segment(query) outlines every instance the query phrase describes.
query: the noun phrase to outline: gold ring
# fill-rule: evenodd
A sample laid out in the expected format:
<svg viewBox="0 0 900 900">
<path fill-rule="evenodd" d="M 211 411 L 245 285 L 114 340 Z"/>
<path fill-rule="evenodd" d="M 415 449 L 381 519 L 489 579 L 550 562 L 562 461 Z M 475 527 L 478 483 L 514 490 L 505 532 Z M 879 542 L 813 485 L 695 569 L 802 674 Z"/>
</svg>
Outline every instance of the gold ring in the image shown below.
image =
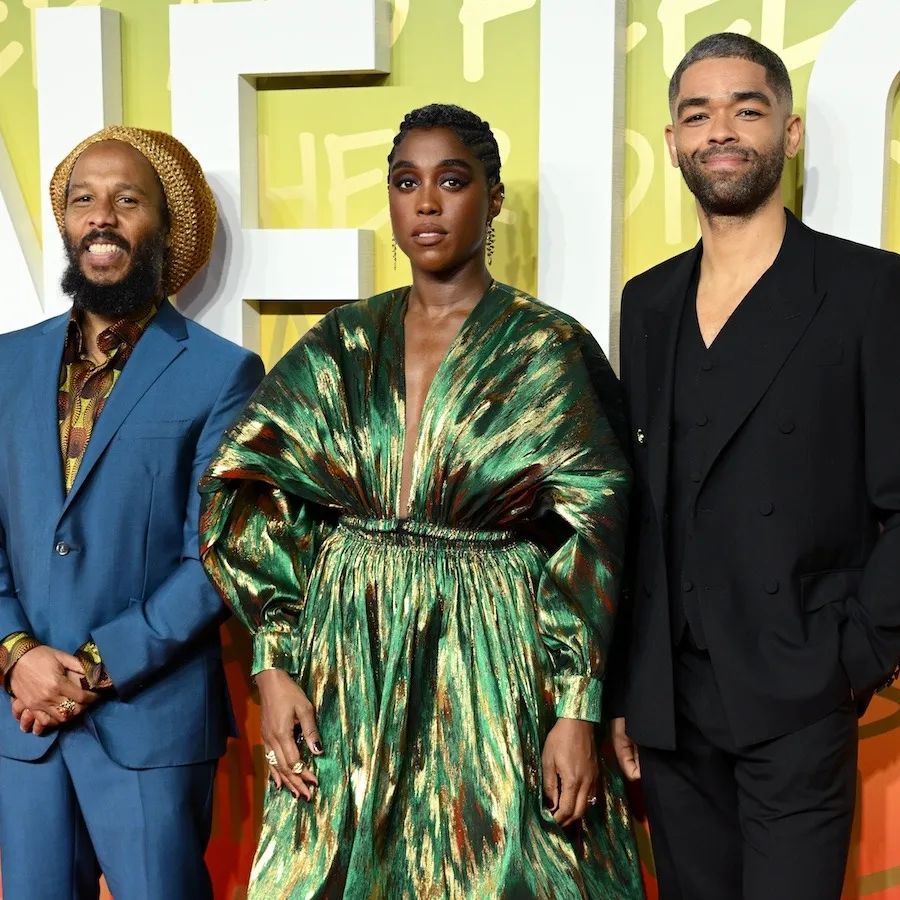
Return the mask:
<svg viewBox="0 0 900 900">
<path fill-rule="evenodd" d="M 278 761 L 275 751 L 270 749 L 265 752 L 265 758 L 268 764 L 273 767 L 277 767 Z"/>
<path fill-rule="evenodd" d="M 72 699 L 67 697 L 62 700 L 57 706 L 56 709 L 62 718 L 66 720 L 74 714 L 76 710 L 76 704 Z"/>
<path fill-rule="evenodd" d="M 295 763 L 292 767 L 292 773 L 298 775 L 302 773 L 306 766 L 302 760 Z"/>
</svg>

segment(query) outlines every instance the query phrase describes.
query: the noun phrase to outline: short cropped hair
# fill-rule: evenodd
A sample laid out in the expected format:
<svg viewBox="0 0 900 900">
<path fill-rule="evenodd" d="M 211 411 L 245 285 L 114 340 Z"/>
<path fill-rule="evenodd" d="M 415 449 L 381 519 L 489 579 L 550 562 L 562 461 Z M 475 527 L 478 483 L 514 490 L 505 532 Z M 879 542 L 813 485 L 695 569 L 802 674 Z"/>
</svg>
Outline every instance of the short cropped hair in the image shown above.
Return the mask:
<svg viewBox="0 0 900 900">
<path fill-rule="evenodd" d="M 793 102 L 792 87 L 788 72 L 783 61 L 776 53 L 752 38 L 736 33 L 724 32 L 710 35 L 697 42 L 687 53 L 676 68 L 669 82 L 669 107 L 673 107 L 679 91 L 682 76 L 687 68 L 697 62 L 708 59 L 738 58 L 758 64 L 764 68 L 766 75 L 766 82 L 790 111 Z"/>
</svg>

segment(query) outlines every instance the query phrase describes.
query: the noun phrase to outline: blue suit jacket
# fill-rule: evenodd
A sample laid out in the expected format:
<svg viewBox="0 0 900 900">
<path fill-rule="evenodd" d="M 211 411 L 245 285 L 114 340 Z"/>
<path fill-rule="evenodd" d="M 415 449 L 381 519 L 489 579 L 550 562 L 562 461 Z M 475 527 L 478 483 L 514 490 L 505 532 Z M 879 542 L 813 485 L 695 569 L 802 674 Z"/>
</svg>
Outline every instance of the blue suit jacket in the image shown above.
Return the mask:
<svg viewBox="0 0 900 900">
<path fill-rule="evenodd" d="M 58 382 L 68 314 L 0 338 L 0 638 L 22 629 L 47 644 L 70 653 L 91 637 L 97 644 L 117 693 L 91 706 L 88 713 L 108 754 L 122 765 L 135 768 L 181 765 L 215 758 L 222 754 L 232 721 L 222 668 L 218 628 L 224 610 L 198 559 L 198 481 L 223 434 L 264 374 L 259 358 L 194 324 L 165 301 L 137 344 L 95 426 L 75 482 L 68 495 L 64 491 L 57 413 Z M 37 759 L 47 752 L 58 732 L 39 737 L 21 732 L 6 702 L 0 701 L 0 755 L 24 760 Z"/>
</svg>

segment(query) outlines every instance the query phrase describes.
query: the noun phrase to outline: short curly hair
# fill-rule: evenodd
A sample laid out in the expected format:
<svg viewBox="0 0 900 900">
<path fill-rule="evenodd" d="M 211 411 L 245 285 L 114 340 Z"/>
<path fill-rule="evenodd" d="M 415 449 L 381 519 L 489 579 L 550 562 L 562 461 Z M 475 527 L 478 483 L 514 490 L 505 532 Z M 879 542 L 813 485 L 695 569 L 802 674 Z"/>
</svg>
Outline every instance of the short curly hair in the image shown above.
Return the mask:
<svg viewBox="0 0 900 900">
<path fill-rule="evenodd" d="M 459 139 L 481 162 L 484 168 L 488 186 L 492 187 L 500 183 L 501 162 L 498 144 L 489 124 L 474 113 L 457 105 L 433 103 L 413 110 L 406 114 L 393 141 L 393 146 L 387 158 L 389 171 L 394 160 L 397 148 L 410 131 L 421 129 L 445 128 L 453 131 Z"/>
</svg>

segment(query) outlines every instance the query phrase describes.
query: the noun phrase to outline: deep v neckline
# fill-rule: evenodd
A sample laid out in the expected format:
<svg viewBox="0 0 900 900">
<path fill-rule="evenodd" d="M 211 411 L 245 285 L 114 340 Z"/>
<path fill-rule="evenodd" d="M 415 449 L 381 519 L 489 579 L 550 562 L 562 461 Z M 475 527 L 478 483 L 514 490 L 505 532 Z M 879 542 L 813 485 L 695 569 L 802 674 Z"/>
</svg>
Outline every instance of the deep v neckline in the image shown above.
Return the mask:
<svg viewBox="0 0 900 900">
<path fill-rule="evenodd" d="M 442 380 L 451 359 L 476 321 L 480 311 L 487 306 L 486 300 L 498 283 L 492 279 L 478 301 L 467 314 L 446 350 L 426 390 L 419 415 L 417 432 L 413 439 L 410 473 L 409 490 L 405 511 L 401 510 L 403 478 L 403 466 L 408 438 L 406 409 L 407 397 L 406 370 L 406 331 L 405 320 L 412 286 L 405 288 L 396 306 L 398 319 L 399 382 L 398 387 L 399 406 L 397 415 L 401 438 L 398 443 L 400 456 L 396 482 L 394 486 L 394 500 L 393 505 L 395 518 L 402 521 L 411 517 L 420 478 L 420 451 L 426 414 L 429 410 L 436 385 Z"/>
</svg>

